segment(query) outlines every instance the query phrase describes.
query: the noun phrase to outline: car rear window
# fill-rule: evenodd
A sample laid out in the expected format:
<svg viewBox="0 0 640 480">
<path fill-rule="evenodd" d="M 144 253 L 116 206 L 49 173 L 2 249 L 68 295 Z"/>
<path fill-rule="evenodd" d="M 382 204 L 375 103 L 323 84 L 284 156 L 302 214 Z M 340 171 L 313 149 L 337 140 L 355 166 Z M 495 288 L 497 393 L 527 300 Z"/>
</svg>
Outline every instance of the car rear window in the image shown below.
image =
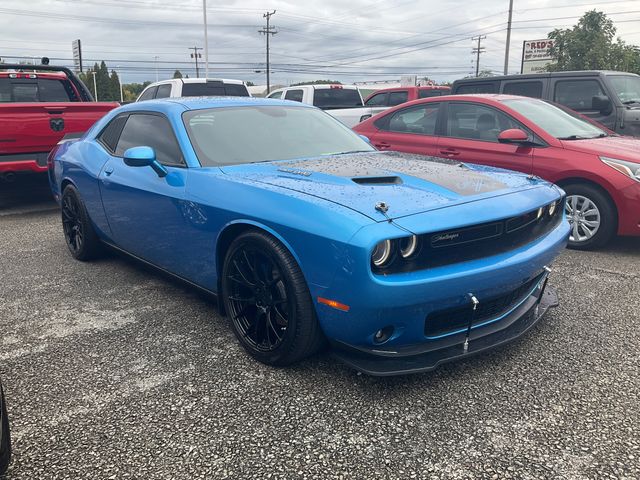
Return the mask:
<svg viewBox="0 0 640 480">
<path fill-rule="evenodd" d="M 46 79 L 40 78 L 36 79 L 10 78 L 0 78 L 0 103 L 21 102 L 65 102 L 78 101 L 77 96 L 68 81 L 53 79 Z"/>
<path fill-rule="evenodd" d="M 333 109 L 359 107 L 363 106 L 362 100 L 358 91 L 354 89 L 334 88 L 323 88 L 321 89 L 315 89 L 313 105 L 322 109 Z"/>
<path fill-rule="evenodd" d="M 428 90 L 419 90 L 418 93 L 418 97 L 421 98 L 426 98 L 438 96 L 443 96 L 441 95 L 446 94 L 450 93 L 450 92 L 446 90 L 426 89 Z"/>
<path fill-rule="evenodd" d="M 182 89 L 182 97 L 205 96 L 233 96 L 248 97 L 249 93 L 245 85 L 237 84 L 231 84 L 220 82 L 209 82 L 205 83 L 184 83 Z"/>
</svg>

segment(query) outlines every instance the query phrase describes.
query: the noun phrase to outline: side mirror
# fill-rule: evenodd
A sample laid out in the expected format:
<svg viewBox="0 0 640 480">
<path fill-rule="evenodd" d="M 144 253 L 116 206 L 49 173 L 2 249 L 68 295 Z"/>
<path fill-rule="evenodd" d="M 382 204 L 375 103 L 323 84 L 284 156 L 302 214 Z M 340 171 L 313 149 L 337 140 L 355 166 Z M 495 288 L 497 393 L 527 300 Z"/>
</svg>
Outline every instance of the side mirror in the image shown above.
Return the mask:
<svg viewBox="0 0 640 480">
<path fill-rule="evenodd" d="M 371 144 L 371 141 L 367 136 L 359 134 L 358 136 L 367 143 L 370 144 Z"/>
<path fill-rule="evenodd" d="M 151 147 L 145 146 L 139 146 L 127 149 L 124 153 L 124 163 L 129 166 L 134 167 L 144 167 L 149 166 L 157 173 L 159 177 L 165 177 L 168 173 L 165 167 L 160 164 L 156 159 L 155 151 Z"/>
<path fill-rule="evenodd" d="M 592 96 L 592 110 L 597 110 L 603 115 L 609 115 L 612 111 L 612 105 L 611 100 L 606 96 L 604 95 Z"/>
<path fill-rule="evenodd" d="M 523 144 L 529 142 L 529 138 L 528 134 L 524 131 L 520 129 L 508 129 L 501 132 L 498 136 L 498 140 L 500 143 L 511 144 Z"/>
</svg>

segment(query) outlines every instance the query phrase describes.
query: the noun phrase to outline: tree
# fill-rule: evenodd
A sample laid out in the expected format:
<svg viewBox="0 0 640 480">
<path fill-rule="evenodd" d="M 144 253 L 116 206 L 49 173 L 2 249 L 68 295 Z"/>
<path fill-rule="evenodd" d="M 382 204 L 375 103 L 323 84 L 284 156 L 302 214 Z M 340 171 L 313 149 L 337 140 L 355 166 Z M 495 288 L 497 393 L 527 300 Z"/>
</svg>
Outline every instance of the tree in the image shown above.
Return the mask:
<svg viewBox="0 0 640 480">
<path fill-rule="evenodd" d="M 245 84 L 246 82 L 246 86 L 255 86 L 255 84 L 254 83 L 250 81 L 246 81 Z"/>
<path fill-rule="evenodd" d="M 551 55 L 555 56 L 556 62 L 547 66 L 547 71 L 588 70 L 619 70 L 640 73 L 640 53 L 636 47 L 628 45 L 620 39 L 614 40 L 617 31 L 612 21 L 602 12 L 593 10 L 585 13 L 574 27 L 570 29 L 556 29 L 549 33 L 548 37 L 554 41 L 551 51 Z"/>
<path fill-rule="evenodd" d="M 290 86 L 304 85 L 325 84 L 341 84 L 341 82 L 339 81 L 325 80 L 315 80 L 313 81 L 303 82 L 291 84 Z"/>
<path fill-rule="evenodd" d="M 109 100 L 120 101 L 120 80 L 115 70 L 112 70 L 109 80 L 110 86 L 109 92 L 110 96 Z"/>
<path fill-rule="evenodd" d="M 174 75 L 173 73 L 173 78 L 176 79 L 180 79 L 184 77 L 180 71 L 181 70 L 175 70 Z"/>
</svg>

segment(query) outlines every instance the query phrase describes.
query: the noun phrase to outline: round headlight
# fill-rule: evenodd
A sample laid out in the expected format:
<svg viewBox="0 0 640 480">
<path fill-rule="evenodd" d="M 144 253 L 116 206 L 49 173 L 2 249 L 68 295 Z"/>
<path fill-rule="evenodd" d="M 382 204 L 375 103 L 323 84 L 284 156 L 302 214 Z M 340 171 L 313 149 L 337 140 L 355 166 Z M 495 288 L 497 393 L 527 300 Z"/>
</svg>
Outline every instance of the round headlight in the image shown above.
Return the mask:
<svg viewBox="0 0 640 480">
<path fill-rule="evenodd" d="M 548 207 L 548 212 L 549 216 L 553 216 L 556 211 L 557 203 L 558 202 L 552 202 Z"/>
<path fill-rule="evenodd" d="M 375 266 L 378 267 L 384 266 L 389 260 L 391 258 L 392 250 L 392 244 L 390 240 L 384 240 L 376 245 L 372 254 L 372 261 Z"/>
<path fill-rule="evenodd" d="M 399 245 L 400 253 L 403 258 L 408 258 L 415 254 L 417 250 L 418 244 L 418 238 L 416 235 L 412 235 L 412 236 L 401 239 Z"/>
</svg>

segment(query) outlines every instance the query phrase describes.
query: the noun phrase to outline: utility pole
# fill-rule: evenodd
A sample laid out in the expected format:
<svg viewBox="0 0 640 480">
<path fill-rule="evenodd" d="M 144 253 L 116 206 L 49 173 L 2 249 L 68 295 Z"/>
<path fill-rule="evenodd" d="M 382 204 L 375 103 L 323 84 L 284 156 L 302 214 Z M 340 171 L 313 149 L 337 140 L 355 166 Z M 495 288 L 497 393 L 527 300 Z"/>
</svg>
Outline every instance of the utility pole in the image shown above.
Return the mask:
<svg viewBox="0 0 640 480">
<path fill-rule="evenodd" d="M 512 25 L 513 4 L 513 0 L 509 0 L 508 23 L 507 30 L 506 45 L 505 49 L 504 70 L 504 75 L 508 75 L 509 54 L 510 46 L 511 29 Z"/>
<path fill-rule="evenodd" d="M 205 57 L 205 78 L 209 78 L 209 67 L 208 44 L 207 20 L 206 8 L 207 8 L 206 4 L 206 0 L 203 0 L 203 6 L 204 28 L 204 39 L 205 45 L 204 49 Z"/>
<path fill-rule="evenodd" d="M 96 71 L 92 71 L 94 88 L 95 97 L 96 103 L 98 100 L 98 96 L 96 78 Z"/>
<path fill-rule="evenodd" d="M 154 56 L 155 70 L 156 81 L 157 83 L 159 79 L 158 74 L 158 62 L 159 56 Z"/>
<path fill-rule="evenodd" d="M 477 40 L 477 47 L 472 49 L 472 53 L 476 53 L 476 71 L 475 76 L 478 77 L 479 75 L 479 66 L 480 54 L 485 52 L 485 48 L 481 46 L 481 40 L 486 39 L 486 35 L 482 36 L 483 35 L 479 35 L 476 37 L 472 37 L 472 40 Z"/>
<path fill-rule="evenodd" d="M 260 33 L 266 35 L 266 77 L 267 89 L 266 94 L 268 95 L 270 92 L 270 57 L 269 53 L 270 49 L 269 44 L 269 39 L 270 35 L 274 35 L 279 32 L 274 27 L 270 26 L 270 17 L 276 13 L 276 9 L 271 12 L 266 12 L 263 16 L 266 20 L 266 27 L 258 31 Z"/>
<path fill-rule="evenodd" d="M 187 49 L 192 50 L 195 52 L 190 54 L 190 57 L 195 59 L 196 77 L 197 78 L 199 78 L 199 73 L 198 58 L 201 58 L 201 54 L 197 52 L 199 51 L 197 50 L 202 50 L 202 48 L 201 47 L 193 46 L 195 47 L 190 47 Z"/>
</svg>

